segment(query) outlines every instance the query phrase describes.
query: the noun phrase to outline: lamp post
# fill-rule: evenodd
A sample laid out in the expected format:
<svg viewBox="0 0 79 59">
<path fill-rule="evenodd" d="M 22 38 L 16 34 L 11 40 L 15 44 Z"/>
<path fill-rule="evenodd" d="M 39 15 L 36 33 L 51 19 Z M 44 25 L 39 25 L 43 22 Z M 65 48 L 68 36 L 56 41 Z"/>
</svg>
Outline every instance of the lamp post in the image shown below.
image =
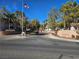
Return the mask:
<svg viewBox="0 0 79 59">
<path fill-rule="evenodd" d="M 22 30 L 21 35 L 24 36 L 25 35 L 24 28 L 23 30 L 24 27 L 24 23 L 23 25 L 24 19 L 23 15 L 24 17 L 23 12 L 23 7 L 28 9 L 30 7 L 28 5 L 23 3 L 23 0 L 22 1 L 22 7 L 23 5 L 22 10 Z"/>
</svg>

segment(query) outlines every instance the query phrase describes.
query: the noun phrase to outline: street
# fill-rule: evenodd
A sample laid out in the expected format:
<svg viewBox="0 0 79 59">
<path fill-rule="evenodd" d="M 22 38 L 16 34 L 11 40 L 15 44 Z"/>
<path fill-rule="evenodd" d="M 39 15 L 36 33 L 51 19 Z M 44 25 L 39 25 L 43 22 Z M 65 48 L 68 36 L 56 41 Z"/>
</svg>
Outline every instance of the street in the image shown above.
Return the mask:
<svg viewBox="0 0 79 59">
<path fill-rule="evenodd" d="M 78 43 L 74 42 L 69 42 L 65 41 L 57 40 L 54 39 L 54 40 L 48 37 L 46 37 L 43 35 L 34 35 L 30 36 L 26 38 L 22 39 L 23 38 L 18 39 L 4 40 L 0 40 L 0 59 L 79 59 L 79 43 L 77 42 Z"/>
</svg>

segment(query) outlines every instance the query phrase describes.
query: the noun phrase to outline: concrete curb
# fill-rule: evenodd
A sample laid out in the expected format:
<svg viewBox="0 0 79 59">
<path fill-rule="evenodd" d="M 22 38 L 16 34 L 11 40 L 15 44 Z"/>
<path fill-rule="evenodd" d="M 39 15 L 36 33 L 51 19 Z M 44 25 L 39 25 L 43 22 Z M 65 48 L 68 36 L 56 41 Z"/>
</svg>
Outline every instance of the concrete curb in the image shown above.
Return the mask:
<svg viewBox="0 0 79 59">
<path fill-rule="evenodd" d="M 20 39 L 29 38 L 27 36 L 15 35 L 7 35 L 9 36 L 4 36 L 0 37 L 0 40 L 11 40 L 16 39 Z"/>
<path fill-rule="evenodd" d="M 79 40 L 73 39 L 71 39 L 61 38 L 51 34 L 49 34 L 48 37 L 56 40 L 68 41 L 71 42 L 79 42 Z"/>
</svg>

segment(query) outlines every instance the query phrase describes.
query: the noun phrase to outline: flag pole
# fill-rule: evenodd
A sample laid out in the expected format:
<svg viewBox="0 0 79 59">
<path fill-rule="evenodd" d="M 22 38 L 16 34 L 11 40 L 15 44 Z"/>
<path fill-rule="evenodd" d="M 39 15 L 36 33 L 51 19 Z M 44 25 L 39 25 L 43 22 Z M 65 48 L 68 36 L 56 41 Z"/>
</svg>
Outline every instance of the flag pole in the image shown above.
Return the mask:
<svg viewBox="0 0 79 59">
<path fill-rule="evenodd" d="M 21 33 L 22 36 L 26 35 L 26 33 L 25 33 L 23 28 L 25 27 L 23 26 L 24 24 L 23 24 L 23 20 L 25 19 L 23 18 L 23 7 L 28 9 L 29 7 L 27 4 L 23 4 L 23 0 L 22 0 L 22 6 L 23 6 L 22 8 L 22 32 Z M 23 5 L 24 5 L 24 6 Z"/>
<path fill-rule="evenodd" d="M 23 27 L 23 0 L 22 1 L 22 23 L 21 27 L 22 25 L 22 30 L 21 35 L 24 36 L 25 34 Z"/>
</svg>

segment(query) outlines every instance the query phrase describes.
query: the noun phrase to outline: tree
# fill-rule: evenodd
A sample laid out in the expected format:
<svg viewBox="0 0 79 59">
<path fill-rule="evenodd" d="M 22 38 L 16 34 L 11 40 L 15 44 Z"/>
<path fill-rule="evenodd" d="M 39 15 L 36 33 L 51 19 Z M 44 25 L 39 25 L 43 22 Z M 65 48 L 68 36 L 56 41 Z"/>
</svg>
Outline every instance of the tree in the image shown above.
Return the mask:
<svg viewBox="0 0 79 59">
<path fill-rule="evenodd" d="M 20 11 L 16 11 L 15 13 L 18 21 L 20 24 L 20 26 L 22 26 L 22 24 L 24 27 L 26 22 L 28 25 L 28 20 L 27 19 L 29 18 L 25 17 L 25 14 L 24 13 Z M 22 20 L 23 21 L 23 25 L 22 22 Z"/>
<path fill-rule="evenodd" d="M 9 23 L 9 30 L 11 25 L 11 24 L 15 24 L 16 20 L 16 18 L 15 14 L 11 13 L 5 13 L 7 14 L 3 14 L 5 15 L 5 19 L 9 19 L 8 20 L 7 22 Z"/>
<path fill-rule="evenodd" d="M 27 24 L 29 23 L 27 19 L 28 19 L 23 12 L 19 11 L 13 12 L 15 13 L 9 12 L 4 6 L 0 11 L 0 22 L 3 23 L 10 25 L 8 26 L 10 30 L 11 28 L 9 27 L 14 26 L 15 28 L 14 29 L 16 29 L 16 27 L 17 27 L 21 28 L 21 26 L 26 27 Z M 6 26 L 5 25 L 5 27 L 6 27 Z"/>
<path fill-rule="evenodd" d="M 63 14 L 64 23 L 64 27 L 66 27 L 70 26 L 71 23 L 75 23 L 79 21 L 79 6 L 76 1 L 68 1 L 67 3 L 62 6 L 61 11 Z"/>
<path fill-rule="evenodd" d="M 0 10 L 0 31 L 6 30 L 5 29 L 5 21 L 3 13 L 2 15 L 2 10 Z"/>
<path fill-rule="evenodd" d="M 62 21 L 60 23 L 59 21 L 57 25 L 59 28 L 63 28 L 64 26 L 64 22 Z"/>
<path fill-rule="evenodd" d="M 8 13 L 8 12 L 4 6 L 0 11 L 0 20 L 1 22 L 5 22 L 9 20 L 5 19 L 6 18 L 4 14 Z"/>
<path fill-rule="evenodd" d="M 20 25 L 21 26 L 23 26 L 22 22 L 22 18 L 24 21 L 25 16 L 23 12 L 20 11 L 16 11 L 15 14 Z"/>
<path fill-rule="evenodd" d="M 48 15 L 48 18 L 46 23 L 47 23 L 48 28 L 55 29 L 55 28 L 57 24 L 56 23 L 57 19 L 59 16 L 59 12 L 55 9 L 51 9 L 51 10 Z"/>
<path fill-rule="evenodd" d="M 15 13 L 20 26 L 20 29 L 22 26 L 22 30 L 26 30 L 26 28 L 29 23 L 28 19 L 23 12 L 19 11 L 16 11 Z"/>
<path fill-rule="evenodd" d="M 11 24 L 15 24 L 16 20 L 16 17 L 14 13 L 9 12 L 6 8 L 2 8 L 1 12 L 0 10 L 0 15 L 2 20 L 1 21 L 2 23 L 9 24 L 9 30 L 11 25 Z"/>
<path fill-rule="evenodd" d="M 40 25 L 39 21 L 36 20 L 38 19 L 34 19 L 33 21 L 32 19 L 31 25 L 33 30 L 36 31 L 34 30 L 39 30 Z"/>
</svg>

